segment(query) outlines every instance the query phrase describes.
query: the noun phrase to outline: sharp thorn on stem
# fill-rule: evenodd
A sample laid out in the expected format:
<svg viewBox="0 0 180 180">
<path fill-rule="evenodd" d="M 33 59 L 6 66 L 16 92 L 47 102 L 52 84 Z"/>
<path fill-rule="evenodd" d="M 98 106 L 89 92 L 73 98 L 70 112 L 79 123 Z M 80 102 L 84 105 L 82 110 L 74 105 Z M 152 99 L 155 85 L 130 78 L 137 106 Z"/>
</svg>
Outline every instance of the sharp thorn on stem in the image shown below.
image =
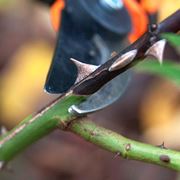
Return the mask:
<svg viewBox="0 0 180 180">
<path fill-rule="evenodd" d="M 83 63 L 73 58 L 70 58 L 71 61 L 76 65 L 78 72 L 77 78 L 75 83 L 77 83 L 86 77 L 98 68 L 99 66 L 89 64 Z"/>
<path fill-rule="evenodd" d="M 121 153 L 120 152 L 116 152 L 116 153 L 113 158 L 114 159 L 115 159 L 119 156 L 120 156 Z"/>
<path fill-rule="evenodd" d="M 131 63 L 135 57 L 137 53 L 137 50 L 135 49 L 136 50 L 132 50 L 126 53 L 121 56 L 112 64 L 108 70 L 111 72 L 112 71 L 114 71 L 122 68 Z"/>
<path fill-rule="evenodd" d="M 152 56 L 158 60 L 161 65 L 163 62 L 163 56 L 166 43 L 166 41 L 167 40 L 163 39 L 158 41 L 154 44 L 146 51 L 145 56 Z"/>
<path fill-rule="evenodd" d="M 165 146 L 165 144 L 163 140 L 162 144 L 161 144 L 156 147 L 159 147 L 163 149 L 167 149 Z"/>
</svg>

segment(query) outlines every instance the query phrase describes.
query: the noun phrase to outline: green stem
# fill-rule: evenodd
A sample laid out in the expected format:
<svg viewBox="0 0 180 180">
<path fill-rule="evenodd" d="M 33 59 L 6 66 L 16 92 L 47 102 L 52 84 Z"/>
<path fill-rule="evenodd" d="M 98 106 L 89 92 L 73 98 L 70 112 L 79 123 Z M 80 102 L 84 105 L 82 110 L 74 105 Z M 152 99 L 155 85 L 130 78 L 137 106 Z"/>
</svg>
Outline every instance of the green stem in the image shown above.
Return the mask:
<svg viewBox="0 0 180 180">
<path fill-rule="evenodd" d="M 5 163 L 11 160 L 14 156 L 39 139 L 52 131 L 58 127 L 64 129 L 68 128 L 91 142 L 98 145 L 103 148 L 112 152 L 119 154 L 123 157 L 152 163 L 171 168 L 171 169 L 180 170 L 180 153 L 173 151 L 152 146 L 143 144 L 123 137 L 113 132 L 97 126 L 91 122 L 87 122 L 81 121 L 74 122 L 68 126 L 69 123 L 76 118 L 68 112 L 69 107 L 72 105 L 78 104 L 85 99 L 83 96 L 78 96 L 72 95 L 70 92 L 60 98 L 35 116 L 26 119 L 16 127 L 8 133 L 4 135 L 0 138 L 0 168 L 4 162 Z M 107 63 L 106 63 L 93 73 L 85 78 L 77 84 L 71 88 L 71 91 L 76 92 L 82 94 L 89 94 L 90 92 L 94 92 L 111 79 L 121 73 L 128 69 L 132 64 L 126 66 L 121 68 L 116 72 L 109 72 L 108 70 L 109 68 L 115 60 L 113 56 Z M 149 39 L 152 36 L 150 32 L 146 32 L 148 33 L 144 35 L 132 45 L 123 51 L 119 53 L 118 57 L 129 50 L 134 49 L 138 49 L 139 56 L 136 55 L 136 58 L 144 55 L 148 48 L 152 45 Z M 179 29 L 179 21 L 180 11 L 178 11 L 168 18 L 159 25 L 159 32 L 177 32 Z"/>
<path fill-rule="evenodd" d="M 49 106 L 39 113 L 33 117 L 26 118 L 26 119 L 16 127 L 0 138 L 0 161 L 5 163 L 12 159 L 14 156 L 39 139 L 52 131 L 58 127 L 59 125 L 62 126 L 69 122 L 70 121 L 75 118 L 68 112 L 68 108 L 73 104 L 77 104 L 83 101 L 84 97 L 69 95 L 71 94 L 64 96 L 57 100 Z"/>
<path fill-rule="evenodd" d="M 175 170 L 180 171 L 180 152 L 175 151 L 167 149 L 163 147 L 154 146 L 138 142 L 124 137 L 112 131 L 96 125 L 96 124 L 90 121 L 81 120 L 77 120 L 72 122 L 69 127 L 69 130 L 82 137 L 86 140 L 101 147 L 101 148 L 114 153 L 124 158 L 129 159 L 137 160 L 162 166 Z"/>
<path fill-rule="evenodd" d="M 21 151 L 32 144 L 39 139 L 52 131 L 57 128 L 65 130 L 69 130 L 79 135 L 85 139 L 111 152 L 121 155 L 122 157 L 152 163 L 167 167 L 176 170 L 180 170 L 180 152 L 178 152 L 140 143 L 126 138 L 116 133 L 106 129 L 98 126 L 90 121 L 75 120 L 76 117 L 68 112 L 69 107 L 74 104 L 78 104 L 84 100 L 85 98 L 81 96 L 75 96 L 69 93 L 69 94 L 62 97 L 57 100 L 34 117 L 26 119 L 16 127 L 6 134 L 0 138 L 0 164 L 6 163 L 12 159 L 16 155 Z"/>
</svg>

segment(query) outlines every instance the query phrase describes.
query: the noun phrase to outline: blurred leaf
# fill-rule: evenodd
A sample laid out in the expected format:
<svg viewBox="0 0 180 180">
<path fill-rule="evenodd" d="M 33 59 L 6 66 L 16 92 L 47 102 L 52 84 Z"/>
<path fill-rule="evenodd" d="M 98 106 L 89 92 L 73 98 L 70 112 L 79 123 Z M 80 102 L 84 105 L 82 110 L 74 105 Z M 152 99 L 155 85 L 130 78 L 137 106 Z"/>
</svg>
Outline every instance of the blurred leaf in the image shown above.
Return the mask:
<svg viewBox="0 0 180 180">
<path fill-rule="evenodd" d="M 180 64 L 175 63 L 168 61 L 164 61 L 163 65 L 160 65 L 156 60 L 147 60 L 141 63 L 135 67 L 136 71 L 141 72 L 153 73 L 154 74 L 167 78 L 175 83 L 175 84 L 180 85 Z"/>
<path fill-rule="evenodd" d="M 7 3 L 7 0 L 0 0 L 0 5 L 5 5 L 3 4 Z"/>
<path fill-rule="evenodd" d="M 31 41 L 26 43 L 20 48 L 16 52 L 12 58 L 11 62 L 8 67 L 6 71 L 1 78 L 1 106 L 2 112 L 1 114 L 3 123 L 10 127 L 14 126 L 18 121 L 26 116 L 32 112 L 36 110 L 37 107 L 40 107 L 41 102 L 43 105 L 43 101 L 47 100 L 48 96 L 43 90 L 45 79 L 48 69 L 53 50 L 51 46 L 46 41 L 42 41 L 36 40 L 38 41 Z M 9 109 L 11 109 L 11 113 L 9 113 Z"/>
<path fill-rule="evenodd" d="M 13 3 L 15 3 L 14 0 L 13 1 L 5 0 L 0 0 L 0 9 L 1 9 L 5 8 Z"/>
<path fill-rule="evenodd" d="M 175 46 L 179 47 L 180 45 L 180 35 L 171 33 L 165 33 L 161 36 L 164 38 L 168 40 L 169 42 L 170 43 Z"/>
</svg>

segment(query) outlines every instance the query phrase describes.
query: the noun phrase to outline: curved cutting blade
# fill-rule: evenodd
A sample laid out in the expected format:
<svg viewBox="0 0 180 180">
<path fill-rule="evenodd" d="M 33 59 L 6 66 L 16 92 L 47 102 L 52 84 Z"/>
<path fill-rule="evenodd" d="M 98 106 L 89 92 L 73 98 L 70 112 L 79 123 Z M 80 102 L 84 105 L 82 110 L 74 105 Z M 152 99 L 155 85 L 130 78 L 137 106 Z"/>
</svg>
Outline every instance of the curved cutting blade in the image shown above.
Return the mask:
<svg viewBox="0 0 180 180">
<path fill-rule="evenodd" d="M 119 98 L 124 92 L 127 87 L 130 80 L 131 75 L 130 70 L 123 73 L 112 80 L 100 89 L 100 90 L 88 97 L 86 101 L 78 105 L 74 105 L 69 108 L 69 112 L 70 112 L 76 115 L 81 116 L 91 113 L 95 112 L 104 108 L 110 105 L 119 99 Z"/>
<path fill-rule="evenodd" d="M 72 9 L 67 6 L 63 11 L 62 16 L 61 25 L 59 29 L 58 38 L 56 49 L 53 59 L 46 81 L 45 86 L 45 90 L 50 93 L 63 93 L 67 91 L 72 85 L 91 73 L 91 70 L 96 68 L 92 65 L 99 65 L 105 63 L 105 61 L 109 59 L 112 51 L 119 51 L 123 45 L 123 40 L 125 36 L 129 30 L 129 24 L 125 32 L 123 31 L 118 33 L 110 30 L 112 26 L 115 27 L 112 23 L 117 13 L 106 12 L 108 17 L 111 15 L 111 20 L 106 21 L 106 24 L 102 23 L 98 23 L 99 21 L 100 16 L 97 16 L 98 20 L 96 21 L 92 18 L 94 23 L 90 23 L 92 21 L 87 21 L 88 19 L 82 24 L 81 21 L 77 21 L 82 18 L 75 19 Z M 130 78 L 130 73 L 126 72 L 117 77 L 108 83 L 95 93 L 86 99 L 88 100 L 77 106 L 71 106 L 70 111 L 75 113 L 79 115 L 83 115 L 89 113 L 99 110 L 111 104 L 119 98 L 122 94 L 126 88 Z M 106 25 L 108 22 L 111 24 L 108 29 Z M 84 72 L 80 75 L 84 75 L 79 77 L 79 72 Z M 118 24 L 124 27 L 123 23 Z M 87 1 L 82 1 L 83 5 Z M 74 59 L 81 60 L 79 62 Z M 91 67 L 87 64 L 92 64 Z M 91 26 L 86 27 L 87 24 Z M 89 3 L 93 4 L 90 0 Z M 81 13 L 79 17 L 82 17 Z M 87 18 L 83 16 L 85 20 Z M 90 68 L 83 68 L 88 67 Z"/>
</svg>

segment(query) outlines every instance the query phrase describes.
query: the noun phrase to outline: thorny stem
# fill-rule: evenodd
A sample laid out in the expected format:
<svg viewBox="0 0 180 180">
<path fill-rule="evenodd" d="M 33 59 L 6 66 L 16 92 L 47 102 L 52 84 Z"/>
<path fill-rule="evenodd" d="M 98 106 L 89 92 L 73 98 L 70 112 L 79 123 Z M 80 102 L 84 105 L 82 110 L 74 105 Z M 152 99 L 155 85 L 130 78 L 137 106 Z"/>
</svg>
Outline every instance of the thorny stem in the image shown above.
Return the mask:
<svg viewBox="0 0 180 180">
<path fill-rule="evenodd" d="M 155 43 L 160 40 L 160 35 L 161 33 L 170 32 L 175 33 L 179 31 L 180 31 L 180 9 L 173 14 L 160 23 L 160 24 L 156 25 L 156 28 L 150 28 L 151 30 L 147 32 L 143 35 L 136 41 L 132 44 L 120 52 L 115 56 L 102 65 L 86 78 L 79 83 L 75 85 L 72 89 L 74 93 L 74 94 L 83 95 L 89 95 L 95 92 L 99 89 L 105 84 L 118 75 L 122 73 L 128 69 L 134 66 L 138 63 L 140 59 L 144 59 L 145 57 L 145 52 Z M 127 52 L 137 49 L 137 53 L 133 61 L 124 67 L 116 71 L 113 71 L 109 72 L 108 70 L 113 63 L 120 57 Z"/>
<path fill-rule="evenodd" d="M 124 137 L 112 131 L 99 126 L 92 122 L 81 119 L 82 120 L 73 121 L 70 125 L 67 130 L 68 130 L 80 136 L 84 139 L 106 150 L 116 154 L 126 159 L 131 159 L 159 165 L 175 170 L 180 171 L 180 152 L 173 151 L 168 149 L 163 146 L 154 146 L 138 142 Z"/>
<path fill-rule="evenodd" d="M 99 82 L 103 82 L 104 84 L 133 65 L 130 65 L 117 71 L 111 73 L 106 70 L 101 72 L 101 70 L 109 68 L 112 64 L 118 57 L 115 57 L 103 65 L 93 74 L 89 78 L 89 76 L 76 85 L 67 93 L 59 98 L 44 109 L 36 115 L 32 117 L 27 118 L 16 127 L 4 135 L 0 139 L 0 167 L 3 163 L 7 163 L 9 161 L 20 152 L 42 137 L 51 132 L 55 129 L 59 127 L 63 129 L 68 128 L 68 124 L 72 122 L 76 117 L 75 117 L 67 111 L 73 105 L 78 104 L 85 100 L 85 97 L 81 95 L 77 96 L 72 93 L 81 94 L 84 90 L 88 91 L 88 90 L 96 92 L 94 86 L 103 85 Z M 78 134 L 93 143 L 98 145 L 103 148 L 112 152 L 120 153 L 123 157 L 127 157 L 131 159 L 142 160 L 140 161 L 150 162 L 171 168 L 171 169 L 180 170 L 180 153 L 173 151 L 169 150 L 165 150 L 147 145 L 127 139 L 111 131 L 107 130 L 103 128 L 97 127 L 93 124 L 89 122 L 83 122 L 79 121 L 79 122 L 72 123 L 69 129 L 70 130 Z M 180 11 L 177 11 L 176 13 L 159 25 L 161 32 L 176 32 L 179 25 L 180 18 Z M 148 48 L 150 44 L 154 44 L 147 39 L 152 36 L 146 34 L 137 41 L 132 45 L 127 48 L 121 52 L 118 56 L 131 50 L 139 47 L 138 52 L 138 57 L 142 57 L 144 52 Z M 99 135 L 93 136 L 94 133 Z"/>
<path fill-rule="evenodd" d="M 42 137 L 51 132 L 59 126 L 65 126 L 67 125 L 69 121 L 71 121 L 75 118 L 72 114 L 68 113 L 68 109 L 71 105 L 76 104 L 77 104 L 83 101 L 84 97 L 76 96 L 73 95 L 69 93 L 61 97 L 49 106 L 39 113 L 33 117 L 26 118 L 26 119 L 13 129 L 7 133 L 3 135 L 0 139 L 0 162 L 4 162 L 5 163 L 12 159 L 13 157 L 28 146 L 30 145 Z"/>
</svg>

